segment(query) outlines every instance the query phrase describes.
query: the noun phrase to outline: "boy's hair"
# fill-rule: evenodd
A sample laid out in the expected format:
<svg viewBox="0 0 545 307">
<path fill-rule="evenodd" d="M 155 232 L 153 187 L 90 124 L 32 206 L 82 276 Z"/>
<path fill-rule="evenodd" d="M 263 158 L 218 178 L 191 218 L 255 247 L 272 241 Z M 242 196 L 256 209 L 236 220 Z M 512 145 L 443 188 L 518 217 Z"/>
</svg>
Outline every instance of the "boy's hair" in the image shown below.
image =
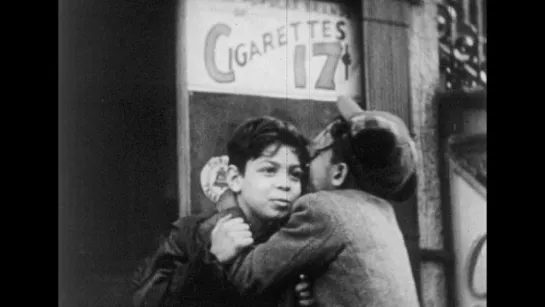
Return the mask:
<svg viewBox="0 0 545 307">
<path fill-rule="evenodd" d="M 356 175 L 354 171 L 360 166 L 360 161 L 355 157 L 350 139 L 350 124 L 339 115 L 331 124 L 329 132 L 332 138 L 332 143 L 327 147 L 331 147 L 332 151 L 331 159 L 331 163 L 346 163 L 348 167 L 348 174 L 352 176 Z M 355 177 L 354 178 L 356 186 L 363 190 L 359 178 Z M 348 179 L 344 181 L 340 188 L 345 188 L 349 184 Z"/>
<path fill-rule="evenodd" d="M 292 147 L 300 161 L 301 166 L 305 175 L 305 179 L 302 183 L 306 185 L 306 181 L 308 176 L 308 170 L 307 165 L 309 161 L 309 156 L 307 148 L 308 140 L 294 125 L 290 123 L 271 116 L 261 116 L 248 119 L 237 127 L 227 145 L 227 151 L 229 159 L 229 164 L 236 166 L 241 173 L 244 173 L 247 162 L 261 156 L 266 148 L 274 144 Z"/>
<path fill-rule="evenodd" d="M 388 177 L 383 176 L 383 171 L 387 170 L 392 163 L 392 154 L 396 147 L 396 143 L 395 136 L 384 130 L 365 130 L 355 135 L 350 134 L 351 128 L 350 123 L 340 116 L 331 123 L 330 131 L 333 141 L 331 145 L 332 152 L 331 163 L 338 163 L 343 162 L 347 164 L 349 174 L 353 176 L 354 182 L 359 189 L 366 191 L 381 197 L 396 200 L 406 199 L 412 194 L 416 175 L 411 176 L 409 180 L 410 184 L 405 184 L 405 188 L 398 191 L 393 195 L 391 194 L 394 189 L 395 184 L 389 182 Z M 349 182 L 345 181 L 341 187 L 344 188 Z"/>
<path fill-rule="evenodd" d="M 353 170 L 365 163 L 368 167 L 377 168 L 383 168 L 389 165 L 388 154 L 396 146 L 394 136 L 387 131 L 379 130 L 371 130 L 363 131 L 353 136 L 350 133 L 351 125 L 340 116 L 334 120 L 330 131 L 334 141 L 332 145 L 333 152 L 332 159 L 332 163 L 345 162 Z M 373 147 L 365 147 L 364 144 L 373 144 Z"/>
</svg>

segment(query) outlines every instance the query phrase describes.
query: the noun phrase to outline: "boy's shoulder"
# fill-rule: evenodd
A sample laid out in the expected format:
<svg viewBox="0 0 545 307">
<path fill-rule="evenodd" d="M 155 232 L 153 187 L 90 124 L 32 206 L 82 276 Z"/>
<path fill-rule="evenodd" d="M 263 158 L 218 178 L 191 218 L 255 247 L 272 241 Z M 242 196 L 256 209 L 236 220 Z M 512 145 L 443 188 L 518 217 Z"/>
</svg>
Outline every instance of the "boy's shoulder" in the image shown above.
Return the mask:
<svg viewBox="0 0 545 307">
<path fill-rule="evenodd" d="M 221 196 L 216 204 L 216 210 L 207 219 L 203 221 L 199 227 L 200 233 L 207 235 L 211 232 L 214 227 L 219 219 L 229 214 L 234 218 L 237 217 L 242 217 L 244 220 L 244 214 L 238 205 L 234 194 L 231 190 L 227 189 Z"/>
<path fill-rule="evenodd" d="M 329 191 L 320 191 L 316 192 L 310 193 L 304 195 L 297 199 L 293 205 L 292 210 L 292 215 L 297 214 L 295 215 L 308 216 L 304 219 L 310 219 L 316 222 L 319 220 L 330 220 L 331 215 L 334 213 L 336 205 L 332 204 L 337 202 L 335 195 Z"/>
<path fill-rule="evenodd" d="M 244 214 L 241 209 L 237 206 L 233 207 L 230 207 L 220 211 L 216 211 L 207 218 L 202 221 L 199 226 L 199 234 L 209 234 L 217 223 L 219 219 L 231 213 L 232 218 L 239 217 L 243 217 L 244 219 Z"/>
<path fill-rule="evenodd" d="M 169 236 L 171 241 L 173 241 L 183 254 L 187 255 L 191 260 L 195 255 L 199 255 L 202 248 L 208 244 L 211 232 L 219 219 L 225 215 L 230 214 L 234 217 L 240 216 L 241 212 L 240 208 L 234 207 L 220 211 L 216 210 L 209 212 L 191 215 L 178 218 L 172 225 L 171 231 Z"/>
<path fill-rule="evenodd" d="M 344 190 L 323 190 L 315 192 L 306 194 L 300 197 L 296 202 L 301 205 L 311 205 L 311 207 L 319 207 L 317 208 L 326 207 L 330 207 L 332 202 L 336 202 L 345 199 L 350 196 L 345 193 Z"/>
<path fill-rule="evenodd" d="M 337 210 L 341 207 L 347 207 L 344 204 L 352 203 L 357 204 L 368 203 L 366 204 L 384 205 L 389 204 L 389 202 L 372 194 L 360 190 L 350 189 L 339 189 L 335 190 L 325 190 L 307 194 L 299 198 L 296 202 L 299 206 L 307 206 L 315 211 L 323 211 L 328 212 Z"/>
</svg>

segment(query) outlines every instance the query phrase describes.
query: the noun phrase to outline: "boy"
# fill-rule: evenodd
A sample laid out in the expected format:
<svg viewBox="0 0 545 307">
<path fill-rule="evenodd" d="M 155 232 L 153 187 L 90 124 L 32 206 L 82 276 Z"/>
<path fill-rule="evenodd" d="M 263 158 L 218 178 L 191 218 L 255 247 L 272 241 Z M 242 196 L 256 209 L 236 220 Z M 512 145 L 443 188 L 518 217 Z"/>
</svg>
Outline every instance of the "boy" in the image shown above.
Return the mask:
<svg viewBox="0 0 545 307">
<path fill-rule="evenodd" d="M 319 306 L 419 307 L 419 302 L 406 247 L 390 200 L 406 200 L 414 193 L 416 186 L 416 150 L 407 128 L 401 119 L 391 113 L 376 111 L 363 111 L 353 100 L 340 96 L 337 105 L 342 116 L 331 123 L 317 136 L 311 145 L 312 158 L 310 164 L 311 184 L 316 193 L 306 194 L 294 203 L 289 219 L 280 229 L 265 242 L 238 254 L 242 244 L 229 246 L 228 241 L 221 238 L 231 233 L 231 228 L 240 229 L 242 225 L 224 218 L 219 221 L 212 232 L 211 251 L 223 264 L 229 279 L 242 293 L 253 294 L 263 293 L 282 284 L 304 271 L 311 272 L 308 277 L 313 281 L 315 298 Z M 237 235 L 235 240 L 240 240 L 241 235 Z"/>
<path fill-rule="evenodd" d="M 152 257 L 148 259 L 135 278 L 136 289 L 133 297 L 134 305 L 140 306 L 277 306 L 282 298 L 280 290 L 257 296 L 249 295 L 242 296 L 230 285 L 222 274 L 209 251 L 210 232 L 220 217 L 229 216 L 242 219 L 247 225 L 232 233 L 233 241 L 241 242 L 241 249 L 249 244 L 265 242 L 282 224 L 288 216 L 293 202 L 301 195 L 307 182 L 306 165 L 309 161 L 306 138 L 291 124 L 269 116 L 264 116 L 248 120 L 237 128 L 227 145 L 229 161 L 227 179 L 230 189 L 220 198 L 218 207 L 229 207 L 223 211 L 209 214 L 181 218 L 174 223 L 169 236 L 161 245 Z M 252 231 L 252 235 L 248 235 L 248 228 Z"/>
</svg>

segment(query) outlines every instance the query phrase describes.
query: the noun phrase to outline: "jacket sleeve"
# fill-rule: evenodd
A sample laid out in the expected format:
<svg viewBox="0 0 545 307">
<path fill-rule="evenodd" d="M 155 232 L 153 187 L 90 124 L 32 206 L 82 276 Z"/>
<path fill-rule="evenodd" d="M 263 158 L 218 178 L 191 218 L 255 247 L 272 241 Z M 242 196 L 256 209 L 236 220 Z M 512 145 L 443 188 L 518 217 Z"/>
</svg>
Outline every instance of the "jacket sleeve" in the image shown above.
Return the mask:
<svg viewBox="0 0 545 307">
<path fill-rule="evenodd" d="M 191 234 L 202 218 L 189 216 L 182 218 L 173 223 L 170 231 L 168 237 L 162 239 L 156 251 L 151 256 L 146 258 L 143 264 L 139 267 L 135 273 L 132 281 L 133 287 L 133 303 L 135 307 L 146 306 L 159 306 L 165 295 L 168 291 L 169 285 L 171 284 L 173 275 L 183 264 L 187 262 L 191 254 L 191 246 L 195 244 L 191 241 L 193 237 Z"/>
<path fill-rule="evenodd" d="M 235 285 L 242 294 L 259 294 L 285 284 L 293 280 L 297 273 L 303 271 L 309 271 L 318 266 L 327 265 L 343 247 L 343 242 L 336 233 L 338 232 L 335 219 L 325 209 L 328 204 L 327 196 L 320 194 L 309 194 L 298 199 L 294 205 L 291 216 L 285 225 L 266 242 L 256 246 L 252 249 L 244 252 L 233 262 L 225 266 L 229 280 Z"/>
</svg>

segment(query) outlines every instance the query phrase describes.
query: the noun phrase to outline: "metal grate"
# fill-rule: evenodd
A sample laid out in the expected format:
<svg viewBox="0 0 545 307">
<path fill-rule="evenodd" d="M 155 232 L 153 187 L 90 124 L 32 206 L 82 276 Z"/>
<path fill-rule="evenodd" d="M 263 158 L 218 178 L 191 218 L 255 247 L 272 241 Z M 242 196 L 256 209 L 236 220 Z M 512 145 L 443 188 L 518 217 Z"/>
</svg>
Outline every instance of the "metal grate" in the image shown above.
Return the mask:
<svg viewBox="0 0 545 307">
<path fill-rule="evenodd" d="M 438 5 L 438 14 L 437 18 L 439 35 L 439 57 L 442 88 L 448 91 L 453 90 L 463 90 L 479 88 L 486 88 L 487 80 L 486 56 L 487 52 L 486 47 L 487 42 L 486 13 L 486 0 L 443 0 Z"/>
</svg>

